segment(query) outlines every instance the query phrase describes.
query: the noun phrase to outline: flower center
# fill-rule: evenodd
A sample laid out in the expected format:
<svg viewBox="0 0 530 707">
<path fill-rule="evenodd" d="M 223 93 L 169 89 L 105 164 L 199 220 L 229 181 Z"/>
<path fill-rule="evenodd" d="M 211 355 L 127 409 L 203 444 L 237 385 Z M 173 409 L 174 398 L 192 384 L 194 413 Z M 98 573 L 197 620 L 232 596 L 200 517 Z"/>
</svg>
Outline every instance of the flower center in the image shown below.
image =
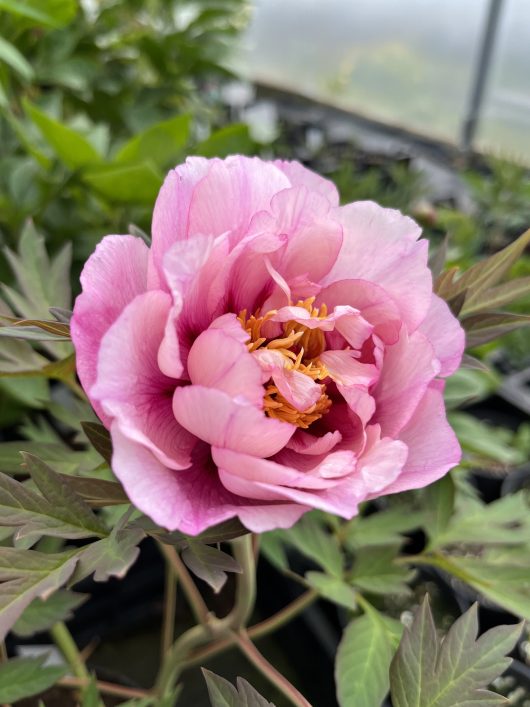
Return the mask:
<svg viewBox="0 0 530 707">
<path fill-rule="evenodd" d="M 278 310 L 270 310 L 262 316 L 259 308 L 256 313 L 247 318 L 247 313 L 245 309 L 237 316 L 242 328 L 251 336 L 247 346 L 249 351 L 253 352 L 259 349 L 273 350 L 283 355 L 285 368 L 298 371 L 316 381 L 326 379 L 329 375 L 325 367 L 319 360 L 319 356 L 326 348 L 324 333 L 319 329 L 312 329 L 294 321 L 289 321 L 283 324 L 283 336 L 272 339 L 262 335 L 262 326 L 276 314 Z M 321 394 L 317 402 L 304 411 L 297 410 L 280 392 L 271 378 L 265 385 L 264 410 L 269 417 L 281 420 L 305 429 L 328 412 L 332 402 L 326 393 L 326 384 L 320 384 Z M 324 318 L 327 314 L 327 308 L 325 304 L 318 308 L 313 307 L 315 297 L 297 302 L 295 306 L 306 309 L 312 317 Z"/>
</svg>

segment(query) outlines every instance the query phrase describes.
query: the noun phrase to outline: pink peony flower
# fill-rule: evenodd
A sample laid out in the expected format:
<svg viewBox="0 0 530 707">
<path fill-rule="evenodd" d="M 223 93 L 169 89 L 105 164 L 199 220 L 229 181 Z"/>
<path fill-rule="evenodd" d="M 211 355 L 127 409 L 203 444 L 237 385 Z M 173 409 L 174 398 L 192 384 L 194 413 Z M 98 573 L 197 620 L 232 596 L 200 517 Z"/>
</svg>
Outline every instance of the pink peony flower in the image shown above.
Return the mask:
<svg viewBox="0 0 530 707">
<path fill-rule="evenodd" d="M 133 236 L 106 236 L 86 264 L 81 277 L 83 292 L 76 300 L 72 329 L 80 380 L 101 420 L 112 433 L 113 468 L 133 503 L 160 525 L 192 534 L 236 515 L 248 529 L 258 532 L 291 525 L 305 512 L 315 507 L 348 518 L 356 514 L 359 503 L 382 495 L 424 486 L 442 476 L 460 460 L 460 447 L 445 417 L 442 380 L 459 366 L 464 345 L 464 333 L 444 302 L 432 293 L 432 278 L 427 265 L 428 242 L 419 239 L 421 229 L 409 218 L 371 202 L 359 202 L 340 207 L 335 185 L 294 162 L 268 162 L 236 156 L 224 160 L 191 158 L 168 174 L 154 208 L 151 248 Z"/>
</svg>

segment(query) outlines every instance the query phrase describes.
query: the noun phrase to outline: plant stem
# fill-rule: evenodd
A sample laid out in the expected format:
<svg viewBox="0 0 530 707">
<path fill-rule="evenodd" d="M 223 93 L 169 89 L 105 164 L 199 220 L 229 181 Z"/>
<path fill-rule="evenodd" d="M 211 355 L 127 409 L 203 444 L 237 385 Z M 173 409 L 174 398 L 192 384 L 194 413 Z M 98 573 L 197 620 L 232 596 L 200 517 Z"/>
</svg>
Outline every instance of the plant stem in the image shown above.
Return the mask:
<svg viewBox="0 0 530 707">
<path fill-rule="evenodd" d="M 99 692 L 103 694 L 127 698 L 128 699 L 145 698 L 151 696 L 150 691 L 137 688 L 132 688 L 119 685 L 112 683 L 100 681 L 96 681 L 96 686 Z M 75 677 L 63 677 L 57 683 L 58 686 L 72 689 L 82 689 L 87 687 L 90 683 L 83 679 Z"/>
<path fill-rule="evenodd" d="M 200 593 L 176 550 L 171 546 L 159 543 L 160 550 L 166 559 L 169 565 L 179 580 L 195 618 L 203 626 L 207 625 L 210 613 Z"/>
<path fill-rule="evenodd" d="M 235 603 L 232 611 L 224 621 L 230 628 L 236 630 L 245 627 L 251 615 L 254 608 L 256 597 L 256 564 L 254 550 L 253 537 L 250 533 L 232 541 L 232 545 L 235 559 L 240 565 L 243 571 L 236 576 L 236 594 Z"/>
<path fill-rule="evenodd" d="M 164 603 L 162 633 L 161 652 L 162 658 L 170 648 L 174 640 L 175 617 L 177 588 L 177 578 L 167 560 L 166 561 Z"/>
<path fill-rule="evenodd" d="M 76 644 L 71 634 L 66 626 L 63 622 L 58 622 L 50 629 L 50 633 L 54 642 L 57 646 L 66 660 L 75 676 L 88 683 L 91 678 L 90 674 L 83 660 Z"/>
<path fill-rule="evenodd" d="M 240 631 L 235 637 L 235 641 L 240 649 L 252 664 L 273 684 L 279 689 L 284 696 L 288 698 L 295 707 L 311 707 L 310 703 L 304 697 L 285 677 L 275 669 L 258 650 L 250 640 L 245 631 Z"/>
<path fill-rule="evenodd" d="M 181 635 L 162 659 L 160 667 L 153 690 L 161 699 L 169 694 L 173 688 L 181 672 L 186 666 L 186 661 L 190 653 L 196 648 L 206 643 L 211 639 L 211 634 L 207 626 L 201 625 L 196 625 Z"/>
<path fill-rule="evenodd" d="M 318 593 L 314 590 L 309 590 L 272 616 L 248 628 L 247 633 L 248 637 L 253 640 L 259 639 L 275 631 L 293 619 L 302 612 L 318 598 Z M 213 642 L 208 645 L 193 652 L 189 659 L 186 662 L 186 667 L 192 667 L 234 646 L 235 640 L 232 633 L 229 637 L 222 638 Z"/>
</svg>

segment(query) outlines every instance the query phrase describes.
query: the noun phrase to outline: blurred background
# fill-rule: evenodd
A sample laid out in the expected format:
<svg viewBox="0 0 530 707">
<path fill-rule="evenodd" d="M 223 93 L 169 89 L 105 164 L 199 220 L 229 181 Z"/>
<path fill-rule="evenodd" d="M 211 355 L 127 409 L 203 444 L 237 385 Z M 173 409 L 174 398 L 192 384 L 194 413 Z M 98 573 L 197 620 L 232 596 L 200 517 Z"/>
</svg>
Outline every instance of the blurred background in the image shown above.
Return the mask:
<svg viewBox="0 0 530 707">
<path fill-rule="evenodd" d="M 50 307 L 71 308 L 82 264 L 105 233 L 128 233 L 149 239 L 152 207 L 166 171 L 190 155 L 221 156 L 238 153 L 299 160 L 336 182 L 344 202 L 366 198 L 405 212 L 420 222 L 435 254 L 447 238 L 447 264 L 464 267 L 509 243 L 530 225 L 530 2 L 523 0 L 255 0 L 0 0 L 0 247 L 1 315 L 48 319 Z M 471 352 L 489 368 L 462 369 L 448 381 L 446 398 L 452 423 L 465 450 L 464 463 L 487 502 L 530 484 L 530 330 L 521 329 Z M 89 454 L 79 421 L 91 414 L 66 388 L 41 373 L 32 375 L 54 352 L 33 349 L 29 343 L 3 340 L 0 349 L 0 464 L 3 472 L 18 473 L 20 444 L 68 474 L 84 466 Z M 156 666 L 158 635 L 152 627 L 160 615 L 162 565 L 145 552 L 130 581 L 89 588 L 95 597 L 72 626 L 81 644 L 99 634 L 92 663 L 127 676 L 137 684 L 148 685 Z M 316 704 L 334 705 L 332 663 L 340 631 L 314 617 L 308 629 L 319 645 L 301 650 L 301 628 L 279 635 L 280 669 L 302 672 Z M 527 253 L 512 269 L 511 277 L 530 277 L 530 258 Z M 200 675 L 196 694 L 187 694 L 185 704 L 206 704 Z M 237 669 L 232 663 L 217 670 L 227 677 Z M 528 313 L 528 296 L 514 308 Z M 264 617 L 277 608 L 261 604 Z M 264 567 L 267 582 L 280 582 Z"/>
</svg>

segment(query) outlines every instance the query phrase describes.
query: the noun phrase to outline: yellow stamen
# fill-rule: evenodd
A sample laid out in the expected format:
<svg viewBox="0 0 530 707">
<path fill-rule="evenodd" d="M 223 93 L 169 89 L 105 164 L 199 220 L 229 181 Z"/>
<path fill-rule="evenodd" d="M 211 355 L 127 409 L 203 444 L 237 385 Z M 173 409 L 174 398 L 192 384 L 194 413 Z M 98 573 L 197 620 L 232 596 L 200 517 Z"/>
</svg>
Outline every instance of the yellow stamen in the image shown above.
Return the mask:
<svg viewBox="0 0 530 707">
<path fill-rule="evenodd" d="M 283 325 L 283 337 L 272 339 L 263 336 L 261 330 L 264 324 L 276 314 L 278 310 L 271 310 L 261 317 L 259 311 L 247 318 L 247 310 L 242 310 L 238 317 L 241 326 L 249 334 L 250 340 L 247 345 L 249 351 L 253 352 L 259 349 L 270 349 L 285 356 L 285 368 L 301 372 L 315 381 L 324 380 L 329 376 L 325 366 L 317 359 L 325 349 L 325 334 L 319 329 L 311 329 L 295 321 L 289 321 Z M 283 397 L 271 379 L 265 387 L 264 410 L 269 417 L 281 420 L 305 429 L 328 412 L 332 402 L 326 393 L 326 384 L 320 384 L 321 395 L 315 404 L 302 412 L 295 408 Z M 298 301 L 295 306 L 306 309 L 313 318 L 326 318 L 328 311 L 325 303 L 318 308 L 313 307 L 315 296 Z"/>
</svg>

